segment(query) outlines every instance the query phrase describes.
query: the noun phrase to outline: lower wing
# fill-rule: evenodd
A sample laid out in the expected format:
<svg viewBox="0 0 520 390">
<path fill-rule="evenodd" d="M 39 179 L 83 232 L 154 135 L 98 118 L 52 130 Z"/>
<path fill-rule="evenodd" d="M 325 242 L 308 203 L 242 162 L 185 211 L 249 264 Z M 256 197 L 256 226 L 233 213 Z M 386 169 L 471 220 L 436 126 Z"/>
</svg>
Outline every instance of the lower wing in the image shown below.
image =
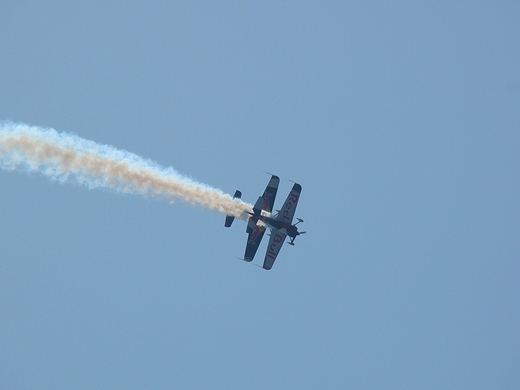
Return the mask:
<svg viewBox="0 0 520 390">
<path fill-rule="evenodd" d="M 264 269 L 269 270 L 271 269 L 282 246 L 285 240 L 286 234 L 282 233 L 279 231 L 273 230 L 270 238 L 266 255 L 264 260 L 263 267 Z"/>
</svg>

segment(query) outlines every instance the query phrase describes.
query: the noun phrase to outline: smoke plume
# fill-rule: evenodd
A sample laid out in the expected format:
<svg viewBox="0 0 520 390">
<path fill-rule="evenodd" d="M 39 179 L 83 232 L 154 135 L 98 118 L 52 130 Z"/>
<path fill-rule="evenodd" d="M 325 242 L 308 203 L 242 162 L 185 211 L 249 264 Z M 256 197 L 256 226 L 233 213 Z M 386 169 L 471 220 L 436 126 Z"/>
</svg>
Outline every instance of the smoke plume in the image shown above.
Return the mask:
<svg viewBox="0 0 520 390">
<path fill-rule="evenodd" d="M 251 205 L 235 199 L 219 190 L 194 181 L 181 175 L 171 168 L 164 168 L 155 163 L 123 150 L 89 141 L 69 133 L 59 133 L 55 130 L 3 121 L 0 125 L 0 168 L 8 170 L 20 170 L 40 173 L 60 182 L 75 182 L 91 188 L 110 188 L 118 192 L 166 198 L 171 202 L 178 200 L 242 219 L 247 219 L 246 211 L 251 210 Z"/>
</svg>

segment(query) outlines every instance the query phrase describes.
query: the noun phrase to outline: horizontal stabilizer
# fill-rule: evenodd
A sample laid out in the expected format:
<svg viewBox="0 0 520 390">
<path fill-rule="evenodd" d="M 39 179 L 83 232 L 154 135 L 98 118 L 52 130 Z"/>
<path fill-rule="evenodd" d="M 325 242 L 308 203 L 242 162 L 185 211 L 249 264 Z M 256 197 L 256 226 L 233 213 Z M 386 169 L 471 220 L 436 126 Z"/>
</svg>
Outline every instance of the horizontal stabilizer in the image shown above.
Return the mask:
<svg viewBox="0 0 520 390">
<path fill-rule="evenodd" d="M 226 215 L 225 223 L 225 227 L 230 227 L 232 224 L 235 218 L 234 216 L 230 215 Z M 233 199 L 240 199 L 242 194 L 241 193 L 238 189 L 234 194 Z"/>
</svg>

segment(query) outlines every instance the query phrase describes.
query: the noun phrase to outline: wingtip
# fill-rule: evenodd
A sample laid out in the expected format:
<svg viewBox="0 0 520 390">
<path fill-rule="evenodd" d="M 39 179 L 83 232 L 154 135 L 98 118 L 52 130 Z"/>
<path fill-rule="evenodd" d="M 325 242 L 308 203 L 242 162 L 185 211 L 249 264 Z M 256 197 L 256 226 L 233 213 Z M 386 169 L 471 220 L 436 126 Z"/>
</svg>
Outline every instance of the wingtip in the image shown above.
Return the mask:
<svg viewBox="0 0 520 390">
<path fill-rule="evenodd" d="M 292 180 L 287 180 L 289 181 L 293 183 L 294 183 L 293 187 L 293 191 L 294 190 L 301 192 L 301 190 L 302 188 L 300 184 Z"/>
<path fill-rule="evenodd" d="M 279 180 L 280 178 L 276 175 L 266 171 L 265 173 L 270 175 L 272 176 L 272 180 L 273 179 Z"/>
</svg>

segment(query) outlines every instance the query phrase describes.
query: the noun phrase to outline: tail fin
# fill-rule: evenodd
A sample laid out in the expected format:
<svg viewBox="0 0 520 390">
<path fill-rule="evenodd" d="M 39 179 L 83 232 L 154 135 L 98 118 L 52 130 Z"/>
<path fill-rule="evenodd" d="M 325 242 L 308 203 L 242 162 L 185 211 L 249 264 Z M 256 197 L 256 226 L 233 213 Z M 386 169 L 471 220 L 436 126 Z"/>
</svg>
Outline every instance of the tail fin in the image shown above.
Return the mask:
<svg viewBox="0 0 520 390">
<path fill-rule="evenodd" d="M 225 227 L 230 227 L 232 224 L 235 218 L 235 217 L 230 215 L 226 215 L 225 223 Z M 234 195 L 233 198 L 234 199 L 240 199 L 242 194 L 241 191 L 237 190 Z"/>
</svg>

